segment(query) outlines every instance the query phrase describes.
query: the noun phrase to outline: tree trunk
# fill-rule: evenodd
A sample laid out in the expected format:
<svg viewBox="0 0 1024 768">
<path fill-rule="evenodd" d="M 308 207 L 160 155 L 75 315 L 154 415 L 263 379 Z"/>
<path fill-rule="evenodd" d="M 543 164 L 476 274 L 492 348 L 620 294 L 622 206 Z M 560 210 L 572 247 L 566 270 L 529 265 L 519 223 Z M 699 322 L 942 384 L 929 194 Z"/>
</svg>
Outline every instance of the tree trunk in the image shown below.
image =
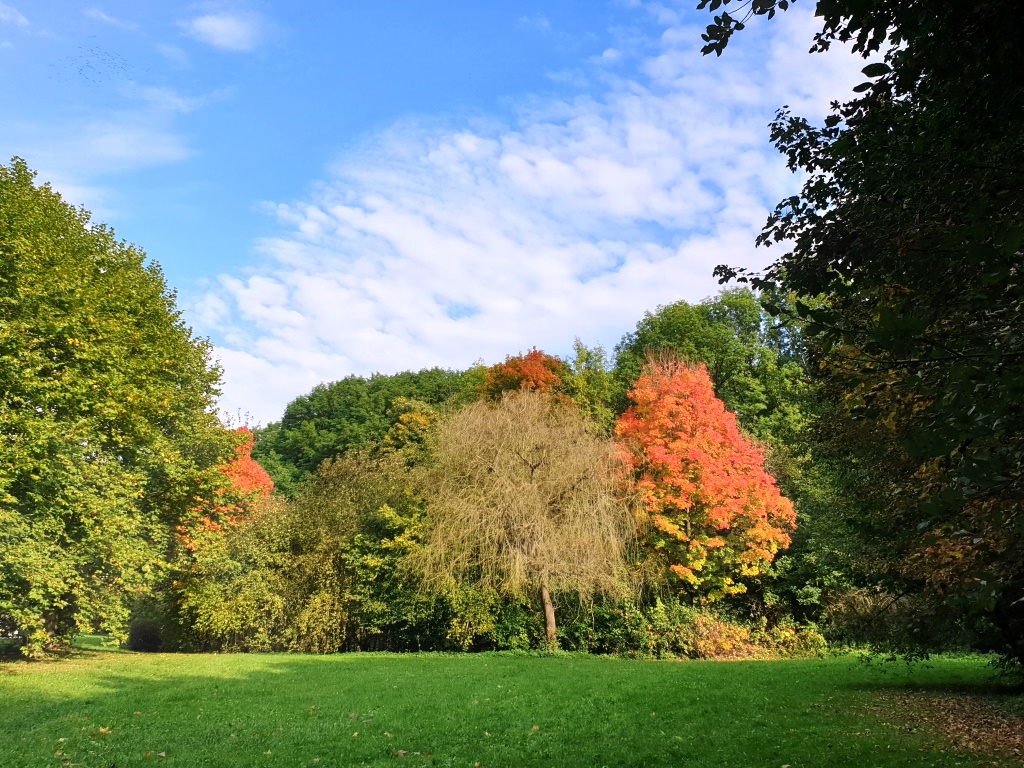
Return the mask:
<svg viewBox="0 0 1024 768">
<path fill-rule="evenodd" d="M 547 643 L 550 649 L 557 649 L 558 645 L 557 641 L 556 630 L 555 610 L 550 595 L 546 581 L 541 584 L 541 596 L 544 608 Z"/>
</svg>

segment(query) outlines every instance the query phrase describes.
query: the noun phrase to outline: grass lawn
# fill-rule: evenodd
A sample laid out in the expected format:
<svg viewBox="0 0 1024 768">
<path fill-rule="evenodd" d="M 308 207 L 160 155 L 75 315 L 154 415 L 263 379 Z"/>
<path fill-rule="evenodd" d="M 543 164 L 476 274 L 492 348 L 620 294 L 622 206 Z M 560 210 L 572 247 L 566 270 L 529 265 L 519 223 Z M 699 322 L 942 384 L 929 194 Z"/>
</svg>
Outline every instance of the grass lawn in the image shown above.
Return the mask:
<svg viewBox="0 0 1024 768">
<path fill-rule="evenodd" d="M 981 659 L 937 659 L 930 666 L 866 665 L 851 657 L 767 662 L 662 662 L 567 656 L 447 655 L 142 655 L 93 649 L 61 662 L 0 664 L 0 766 L 79 766 L 97 768 L 137 766 L 482 766 L 630 766 L 843 767 L 992 765 L 992 759 L 939 751 L 941 736 L 894 721 L 871 706 L 886 694 L 909 689 L 940 691 L 982 684 L 993 675 Z"/>
</svg>

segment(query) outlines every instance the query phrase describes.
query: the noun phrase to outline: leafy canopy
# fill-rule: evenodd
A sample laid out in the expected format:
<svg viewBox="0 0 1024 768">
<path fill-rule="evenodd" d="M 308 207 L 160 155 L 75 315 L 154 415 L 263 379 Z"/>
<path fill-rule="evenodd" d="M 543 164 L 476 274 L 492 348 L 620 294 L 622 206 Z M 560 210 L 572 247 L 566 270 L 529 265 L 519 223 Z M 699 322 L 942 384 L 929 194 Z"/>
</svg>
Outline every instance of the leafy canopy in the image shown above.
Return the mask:
<svg viewBox="0 0 1024 768">
<path fill-rule="evenodd" d="M 993 645 L 1008 658 L 1024 661 L 1024 428 L 1024 292 L 1020 278 L 1024 239 L 1024 20 L 1015 0 L 982 0 L 967 7 L 952 0 L 819 0 L 815 8 L 823 23 L 813 49 L 826 50 L 833 41 L 852 41 L 854 50 L 865 56 L 881 52 L 885 60 L 867 65 L 855 99 L 834 108 L 821 127 L 781 110 L 771 129 L 774 143 L 805 178 L 802 191 L 778 204 L 758 242 L 787 248 L 763 276 L 720 266 L 721 277 L 750 279 L 755 286 L 797 292 L 815 362 L 846 418 L 832 421 L 836 443 L 859 452 L 856 435 L 880 434 L 851 422 L 869 420 L 888 433 L 886 457 L 875 465 L 874 482 L 862 490 L 884 510 L 878 522 L 887 521 L 885 557 L 877 571 L 905 591 L 925 589 L 941 597 L 950 610 L 974 615 L 993 628 Z M 707 34 L 723 46 L 737 25 L 720 15 Z M 750 5 L 752 13 L 768 15 L 785 3 L 766 0 Z"/>
<path fill-rule="evenodd" d="M 234 439 L 212 414 L 221 372 L 210 360 L 210 347 L 184 324 L 157 264 L 147 263 L 143 251 L 116 239 L 111 229 L 91 222 L 88 212 L 68 205 L 45 184 L 38 186 L 23 160 L 0 167 L 0 501 L 0 626 L 18 631 L 31 651 L 90 626 L 121 635 L 133 600 L 150 589 L 171 546 L 173 529 L 214 467 L 229 454 Z"/>
<path fill-rule="evenodd" d="M 781 495 L 775 481 L 764 469 L 764 455 L 757 445 L 740 433 L 736 418 L 715 395 L 709 373 L 703 365 L 691 366 L 663 356 L 650 362 L 628 395 L 632 403 L 616 424 L 616 433 L 623 444 L 627 463 L 651 527 L 644 543 L 656 557 L 660 557 L 685 588 L 711 601 L 746 589 L 737 579 L 763 574 L 777 553 L 790 543 L 789 532 L 796 526 L 793 505 Z"/>
</svg>

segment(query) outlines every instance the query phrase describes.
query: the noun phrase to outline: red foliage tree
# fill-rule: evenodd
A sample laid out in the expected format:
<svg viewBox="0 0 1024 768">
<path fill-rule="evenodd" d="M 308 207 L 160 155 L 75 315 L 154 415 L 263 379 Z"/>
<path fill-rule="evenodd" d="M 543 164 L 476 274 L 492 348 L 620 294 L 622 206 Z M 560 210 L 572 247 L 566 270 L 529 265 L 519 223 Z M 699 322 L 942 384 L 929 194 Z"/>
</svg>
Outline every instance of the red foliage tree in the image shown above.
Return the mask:
<svg viewBox="0 0 1024 768">
<path fill-rule="evenodd" d="M 795 528 L 795 513 L 791 502 L 782 496 L 773 478 L 765 470 L 762 450 L 740 432 L 735 417 L 716 396 L 707 368 L 668 360 L 649 363 L 629 394 L 632 404 L 615 425 L 650 527 L 642 542 L 664 559 L 670 570 L 689 588 L 708 601 L 744 591 L 745 587 L 735 579 L 763 574 L 777 552 L 790 544 L 789 532 Z"/>
<path fill-rule="evenodd" d="M 230 527 L 238 524 L 250 516 L 257 505 L 271 494 L 274 484 L 269 475 L 251 456 L 255 435 L 246 427 L 240 427 L 236 432 L 238 439 L 234 457 L 216 468 L 210 476 L 205 493 L 197 498 L 189 520 L 178 528 L 178 538 L 188 551 L 194 551 L 205 534 L 222 534 Z"/>
<path fill-rule="evenodd" d="M 535 347 L 527 353 L 514 356 L 508 356 L 504 362 L 495 365 L 487 370 L 485 381 L 480 389 L 482 394 L 497 399 L 503 392 L 513 390 L 534 390 L 546 393 L 555 392 L 562 384 L 566 367 L 565 363 L 556 357 L 546 354 Z"/>
</svg>

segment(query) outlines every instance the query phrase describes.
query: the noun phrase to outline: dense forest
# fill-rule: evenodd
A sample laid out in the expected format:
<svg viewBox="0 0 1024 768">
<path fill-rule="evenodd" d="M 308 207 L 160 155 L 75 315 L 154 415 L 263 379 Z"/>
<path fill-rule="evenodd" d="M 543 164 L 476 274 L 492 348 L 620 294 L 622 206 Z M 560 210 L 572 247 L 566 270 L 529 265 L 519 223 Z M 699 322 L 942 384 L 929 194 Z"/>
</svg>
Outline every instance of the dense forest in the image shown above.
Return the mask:
<svg viewBox="0 0 1024 768">
<path fill-rule="evenodd" d="M 41 655 L 82 632 L 101 631 L 137 649 L 267 651 L 562 649 L 614 654 L 712 656 L 815 653 L 851 645 L 912 656 L 948 649 L 993 651 L 1008 665 L 1024 662 L 1024 477 L 1021 273 L 1024 238 L 1024 72 L 1016 8 L 1006 0 L 975 3 L 819 1 L 819 50 L 839 41 L 875 58 L 851 102 L 836 105 L 821 127 L 782 110 L 771 128 L 772 138 L 804 185 L 773 212 L 758 242 L 785 251 L 763 274 L 719 266 L 724 289 L 703 301 L 652 307 L 611 351 L 579 342 L 564 359 L 537 349 L 510 350 L 505 361 L 461 371 L 430 369 L 325 382 L 289 404 L 280 420 L 256 429 L 223 426 L 214 411 L 220 376 L 210 345 L 186 326 L 158 267 L 35 178 L 19 158 L 0 170 L 0 634 L 17 639 L 26 655 Z M 717 14 L 705 35 L 706 53 L 722 54 L 744 25 L 787 9 L 783 0 L 756 0 L 736 19 L 716 0 L 700 2 Z"/>
</svg>

